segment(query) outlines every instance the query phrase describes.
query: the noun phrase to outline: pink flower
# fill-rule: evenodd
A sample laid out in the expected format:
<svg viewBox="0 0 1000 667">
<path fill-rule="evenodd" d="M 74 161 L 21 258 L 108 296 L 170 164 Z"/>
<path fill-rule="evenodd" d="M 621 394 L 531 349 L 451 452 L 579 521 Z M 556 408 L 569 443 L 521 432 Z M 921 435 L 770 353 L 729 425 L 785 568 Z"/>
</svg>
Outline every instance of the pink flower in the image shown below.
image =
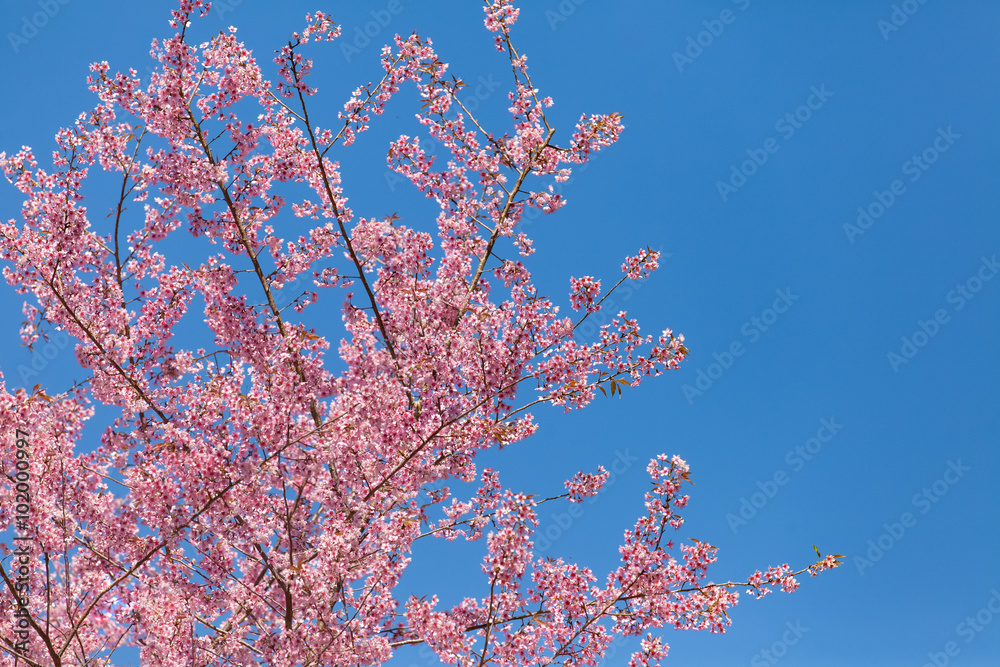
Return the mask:
<svg viewBox="0 0 1000 667">
<path fill-rule="evenodd" d="M 601 307 L 594 302 L 600 292 L 601 281 L 588 276 L 585 276 L 579 279 L 570 277 L 571 291 L 570 297 L 571 307 L 575 310 L 580 310 L 585 308 L 588 313 L 597 312 Z"/>
<path fill-rule="evenodd" d="M 626 273 L 627 277 L 631 279 L 639 279 L 646 278 L 654 271 L 658 268 L 658 261 L 660 253 L 647 248 L 634 257 L 626 257 L 626 261 L 621 267 L 622 271 Z"/>
</svg>

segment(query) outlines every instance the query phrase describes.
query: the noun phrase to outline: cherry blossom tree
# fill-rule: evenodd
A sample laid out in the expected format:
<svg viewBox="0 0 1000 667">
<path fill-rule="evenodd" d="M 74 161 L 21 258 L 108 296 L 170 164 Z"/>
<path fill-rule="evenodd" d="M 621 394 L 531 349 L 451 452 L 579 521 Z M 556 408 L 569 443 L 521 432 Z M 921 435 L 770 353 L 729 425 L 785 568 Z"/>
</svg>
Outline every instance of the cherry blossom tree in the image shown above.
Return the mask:
<svg viewBox="0 0 1000 667">
<path fill-rule="evenodd" d="M 273 80 L 232 28 L 195 45 L 189 35 L 211 8 L 201 0 L 182 0 L 172 14 L 173 36 L 151 43 L 156 67 L 146 81 L 95 62 L 89 82 L 100 103 L 57 134 L 52 169 L 42 169 L 29 147 L 0 157 L 5 175 L 26 197 L 20 219 L 0 224 L 5 277 L 21 294 L 31 293 L 20 335 L 28 347 L 56 331 L 71 336 L 86 380 L 59 394 L 0 388 L 0 421 L 4 434 L 0 526 L 20 536 L 3 549 L 0 665 L 113 665 L 118 646 L 139 646 L 143 665 L 362 665 L 386 662 L 398 648 L 426 643 L 445 663 L 467 665 L 596 665 L 616 635 L 643 637 L 629 665 L 656 665 L 668 654 L 662 628 L 724 631 L 740 592 L 794 591 L 797 575 L 835 567 L 840 556 L 828 555 L 799 572 L 781 564 L 737 582 L 713 583 L 705 578 L 717 550 L 706 542 L 675 545 L 667 534 L 681 526 L 690 472 L 682 458 L 662 455 L 649 462 L 645 512 L 624 535 L 618 568 L 603 575 L 561 559 L 534 557 L 532 537 L 540 504 L 580 501 L 597 493 L 609 475 L 601 468 L 531 494 L 503 487 L 496 470 L 477 468 L 476 454 L 526 439 L 538 428 L 530 409 L 545 402 L 571 411 L 678 365 L 688 353 L 679 334 L 642 335 L 637 322 L 620 311 L 590 345 L 574 340 L 573 332 L 625 280 L 642 278 L 657 268 L 658 253 L 647 248 L 624 260 L 621 278 L 607 291 L 593 276 L 569 279 L 574 320 L 535 290 L 527 263 L 533 247 L 520 224 L 531 209 L 553 214 L 565 203 L 553 187 L 623 131 L 620 114 L 583 115 L 571 131 L 558 132 L 545 118 L 552 99 L 540 96 L 510 35 L 519 13 L 508 0 L 487 0 L 485 24 L 511 71 L 510 130 L 491 132 L 463 102 L 463 86 L 422 36 L 397 37 L 381 52 L 382 79 L 357 88 L 335 118 L 310 107 L 310 52 L 340 35 L 332 17 L 318 11 L 275 53 Z M 403 135 L 388 146 L 387 165 L 440 207 L 435 228 L 380 211 L 368 218 L 351 210 L 337 159 L 403 87 L 414 85 L 422 102 L 417 119 L 448 152 L 446 165 L 427 154 L 419 138 Z M 483 541 L 482 586 L 452 608 L 440 608 L 437 598 L 396 597 L 416 541 L 433 539 Z M 333 339 L 305 326 L 299 317 L 321 299 L 338 298 L 343 326 L 334 362 L 327 361 Z M 97 404 L 121 409 L 95 448 L 80 437 Z M 116 200 L 86 207 L 85 186 L 93 170 L 116 182 Z M 171 261 L 187 234 L 186 252 L 220 246 L 196 262 Z M 287 303 L 281 295 L 307 278 L 312 283 Z"/>
</svg>

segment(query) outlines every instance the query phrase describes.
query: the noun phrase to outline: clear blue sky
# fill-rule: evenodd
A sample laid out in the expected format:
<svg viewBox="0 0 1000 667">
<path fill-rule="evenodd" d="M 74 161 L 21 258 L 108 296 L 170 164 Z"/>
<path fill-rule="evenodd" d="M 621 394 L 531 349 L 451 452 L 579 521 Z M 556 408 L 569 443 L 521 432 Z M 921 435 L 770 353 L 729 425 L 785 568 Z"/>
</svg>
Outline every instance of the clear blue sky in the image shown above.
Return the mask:
<svg viewBox="0 0 1000 667">
<path fill-rule="evenodd" d="M 696 537 L 720 547 L 714 580 L 739 579 L 770 564 L 806 565 L 815 558 L 811 547 L 848 556 L 843 568 L 803 582 L 799 593 L 742 600 L 726 636 L 668 631 L 669 665 L 903 666 L 1000 664 L 1000 520 L 997 513 L 1000 286 L 1000 131 L 1000 6 L 992 2 L 815 3 L 538 0 L 524 8 L 514 35 L 539 89 L 556 100 L 551 116 L 564 142 L 581 112 L 624 112 L 626 130 L 618 146 L 600 154 L 564 188 L 567 207 L 531 225 L 540 292 L 566 302 L 569 274 L 617 278 L 622 257 L 647 244 L 671 254 L 660 270 L 620 304 L 653 333 L 667 326 L 685 334 L 692 355 L 683 368 L 574 414 L 542 409 L 538 436 L 493 458 L 505 483 L 530 492 L 550 492 L 577 470 L 618 463 L 615 481 L 578 517 L 543 508 L 539 542 L 544 554 L 572 557 L 603 573 L 615 567 L 620 536 L 641 510 L 646 461 L 662 451 L 688 460 L 696 483 L 680 537 Z M 108 59 L 112 69 L 147 71 L 150 39 L 168 34 L 168 1 L 9 0 L 2 5 L 0 151 L 28 145 L 47 158 L 55 131 L 96 102 L 84 84 L 88 62 Z M 403 0 L 370 45 L 347 54 L 335 43 L 317 63 L 316 81 L 329 100 L 328 120 L 355 86 L 376 77 L 378 48 L 396 32 L 428 35 L 454 74 L 481 85 L 484 109 L 503 110 L 508 68 L 491 47 L 478 3 Z M 346 189 L 358 214 L 420 216 L 432 212 L 418 194 L 384 180 L 385 141 L 403 131 L 413 133 L 412 107 L 401 101 L 344 157 Z M 333 13 L 349 41 L 390 2 L 267 3 L 228 0 L 226 14 L 203 23 L 214 31 L 232 24 L 262 62 L 317 6 Z M 436 542 L 419 549 L 404 585 L 418 594 L 438 592 L 445 604 L 484 593 L 477 545 Z M 49 361 L 18 346 L 21 297 L 2 287 L 1 363 L 10 388 L 22 384 L 18 368 L 41 368 L 23 382 L 63 389 L 73 376 L 73 354 L 52 347 Z M 339 339 L 340 307 L 329 300 L 311 322 Z M 0 186 L 0 217 L 16 217 L 19 193 Z M 392 661 L 401 667 L 436 664 L 414 649 Z M 625 665 L 629 651 L 624 645 L 606 664 Z M 94 216 L 113 201 L 90 201 Z"/>
</svg>

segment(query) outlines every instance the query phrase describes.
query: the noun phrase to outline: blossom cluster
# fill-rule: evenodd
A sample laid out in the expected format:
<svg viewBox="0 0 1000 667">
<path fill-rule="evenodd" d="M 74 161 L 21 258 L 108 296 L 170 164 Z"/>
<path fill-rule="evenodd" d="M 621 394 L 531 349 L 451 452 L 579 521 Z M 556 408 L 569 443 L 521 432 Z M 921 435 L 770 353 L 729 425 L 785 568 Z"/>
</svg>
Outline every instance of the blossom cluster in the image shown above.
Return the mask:
<svg viewBox="0 0 1000 667">
<path fill-rule="evenodd" d="M 477 456 L 530 438 L 539 427 L 529 408 L 538 403 L 582 409 L 609 385 L 613 392 L 678 367 L 688 351 L 670 328 L 654 339 L 623 311 L 602 327 L 598 343 L 584 346 L 572 339 L 576 324 L 534 286 L 526 258 L 533 253 L 531 239 L 517 228 L 529 206 L 554 214 L 566 201 L 553 190 L 580 163 L 619 140 L 621 114 L 584 115 L 571 131 L 557 132 L 545 115 L 553 100 L 540 96 L 510 35 L 519 13 L 509 0 L 485 0 L 486 26 L 512 65 L 509 132 L 490 131 L 461 103 L 462 84 L 422 36 L 397 37 L 381 51 L 382 79 L 356 88 L 333 119 L 317 115 L 311 53 L 341 34 L 331 16 L 318 12 L 263 66 L 230 28 L 195 44 L 211 5 L 203 0 L 179 0 L 170 17 L 175 34 L 151 44 L 155 69 L 147 80 L 94 62 L 88 84 L 98 103 L 57 134 L 52 168 L 41 167 L 29 147 L 0 155 L 2 173 L 25 197 L 20 220 L 0 221 L 0 253 L 7 282 L 34 301 L 25 305 L 21 337 L 29 345 L 54 330 L 75 339 L 75 359 L 87 380 L 65 391 L 9 390 L 0 373 L 0 429 L 32 432 L 32 563 L 28 653 L 17 656 L 0 643 L 0 666 L 115 664 L 114 646 L 138 646 L 144 666 L 380 664 L 408 645 L 426 644 L 448 664 L 596 664 L 616 635 L 645 636 L 630 664 L 657 665 L 668 653 L 659 628 L 724 630 L 740 585 L 756 593 L 797 586 L 787 565 L 722 585 L 704 579 L 716 549 L 704 542 L 675 546 L 665 533 L 682 527 L 689 470 L 682 458 L 661 456 L 650 463 L 646 511 L 624 535 L 620 566 L 603 577 L 575 563 L 535 557 L 533 538 L 542 502 L 578 502 L 599 492 L 609 473 L 579 473 L 546 498 L 501 486 L 497 470 L 477 468 Z M 401 135 L 388 146 L 387 163 L 439 207 L 431 225 L 382 211 L 356 215 L 338 161 L 405 85 L 413 85 L 422 102 L 417 120 L 448 156 L 428 156 L 417 136 Z M 419 539 L 474 540 L 482 550 L 482 587 L 448 610 L 433 596 L 402 598 L 398 588 Z M 335 299 L 341 322 L 331 333 L 308 326 L 301 315 Z M 571 306 L 594 313 L 600 280 L 572 279 Z M 11 581 L 1 567 L 0 637 L 16 626 Z M 111 415 L 93 452 L 79 453 L 83 429 L 98 412 Z M 658 254 L 647 249 L 622 265 L 629 279 L 656 270 Z M 108 188 L 89 186 L 88 174 L 100 170 L 119 183 L 117 201 L 90 204 Z M 0 508 L 11 508 L 16 488 L 3 476 Z M 808 569 L 812 575 L 839 563 L 830 555 Z M 459 491 L 479 480 L 478 492 L 464 502 Z M 0 460 L 15 460 L 5 440 Z"/>
<path fill-rule="evenodd" d="M 598 493 L 609 478 L 609 474 L 602 466 L 598 466 L 598 474 L 591 474 L 579 472 L 575 475 L 573 479 L 565 482 L 565 486 L 568 491 L 568 498 L 570 502 L 582 502 L 583 499 L 594 496 Z"/>
<path fill-rule="evenodd" d="M 571 305 L 574 310 L 586 309 L 587 313 L 597 312 L 600 308 L 596 301 L 600 293 L 601 281 L 588 276 L 580 278 L 570 278 L 571 289 L 570 298 Z"/>
</svg>

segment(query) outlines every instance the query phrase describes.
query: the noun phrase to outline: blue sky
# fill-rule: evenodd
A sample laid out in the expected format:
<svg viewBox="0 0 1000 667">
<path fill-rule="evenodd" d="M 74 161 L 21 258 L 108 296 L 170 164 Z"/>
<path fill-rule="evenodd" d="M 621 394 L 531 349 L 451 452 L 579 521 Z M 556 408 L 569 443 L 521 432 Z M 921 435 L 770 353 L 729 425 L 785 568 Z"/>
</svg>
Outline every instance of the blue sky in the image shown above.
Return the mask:
<svg viewBox="0 0 1000 667">
<path fill-rule="evenodd" d="M 527 226 L 537 250 L 533 267 L 541 293 L 566 302 L 569 275 L 617 279 L 622 258 L 647 244 L 668 254 L 660 271 L 615 301 L 653 333 L 668 327 L 685 334 L 691 356 L 681 369 L 567 416 L 557 409 L 536 411 L 542 428 L 536 437 L 488 459 L 510 486 L 544 494 L 579 470 L 614 466 L 613 483 L 574 517 L 562 506 L 541 509 L 540 554 L 575 558 L 601 574 L 615 567 L 620 536 L 641 511 L 647 460 L 662 451 L 688 460 L 695 483 L 680 538 L 695 537 L 720 547 L 712 578 L 734 581 L 770 564 L 806 565 L 816 558 L 811 547 L 848 556 L 841 569 L 804 581 L 799 593 L 742 600 L 726 636 L 669 631 L 670 665 L 997 665 L 1000 654 L 1000 525 L 994 493 L 999 454 L 1000 195 L 999 6 L 991 2 L 801 3 L 750 0 L 677 3 L 540 0 L 523 8 L 514 41 L 529 58 L 534 83 L 557 102 L 551 117 L 564 142 L 580 113 L 624 112 L 624 137 L 565 185 L 566 208 Z M 169 1 L 8 0 L 0 9 L 1 151 L 28 144 L 47 157 L 56 130 L 96 103 L 84 84 L 89 62 L 108 59 L 112 70 L 147 70 L 150 39 L 168 34 Z M 483 27 L 479 4 L 434 1 L 286 2 L 282 8 L 229 0 L 202 27 L 215 31 L 232 24 L 264 63 L 310 9 L 323 8 L 343 25 L 347 50 L 334 43 L 316 64 L 331 119 L 352 88 L 377 76 L 377 50 L 397 32 L 428 35 L 454 74 L 478 85 L 484 112 L 502 118 L 508 70 Z M 386 180 L 383 151 L 389 138 L 414 130 L 412 96 L 397 102 L 342 160 L 353 209 L 363 215 L 431 216 L 429 205 L 407 185 Z M 479 545 L 435 542 L 419 548 L 404 585 L 420 594 L 437 592 L 445 603 L 484 594 Z M 40 383 L 60 391 L 74 377 L 72 353 L 56 345 L 30 354 L 17 339 L 21 297 L 0 287 L 2 366 L 9 387 Z M 330 300 L 313 324 L 339 339 L 339 308 Z M 16 217 L 20 202 L 16 189 L 0 186 L 0 217 Z M 392 660 L 401 667 L 436 664 L 415 648 Z M 367 46 L 357 34 L 375 16 L 389 17 Z M 625 665 L 631 646 L 623 643 L 605 665 Z"/>
</svg>

